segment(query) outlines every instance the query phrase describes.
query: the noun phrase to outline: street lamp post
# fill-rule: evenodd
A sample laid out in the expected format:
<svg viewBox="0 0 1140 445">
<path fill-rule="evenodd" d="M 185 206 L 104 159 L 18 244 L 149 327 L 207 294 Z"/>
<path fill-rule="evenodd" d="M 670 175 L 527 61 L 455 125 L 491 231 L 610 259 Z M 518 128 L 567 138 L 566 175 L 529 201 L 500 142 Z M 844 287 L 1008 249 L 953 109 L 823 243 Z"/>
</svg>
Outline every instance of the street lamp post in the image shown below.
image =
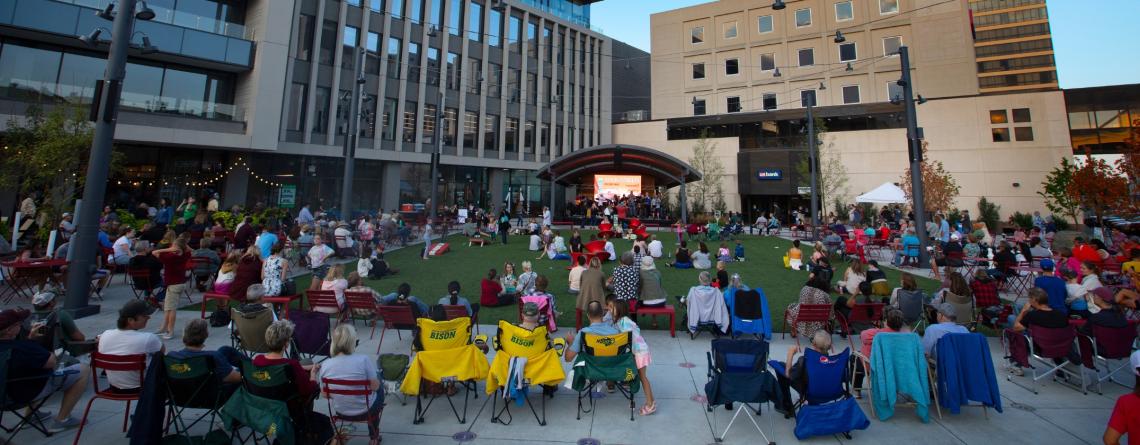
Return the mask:
<svg viewBox="0 0 1140 445">
<path fill-rule="evenodd" d="M 344 154 L 345 160 L 342 189 L 341 204 L 341 218 L 344 222 L 352 219 L 351 202 L 351 196 L 353 187 L 355 151 L 358 144 L 358 139 L 362 89 L 365 82 L 364 71 L 364 65 L 365 61 L 364 54 L 357 45 L 354 49 L 353 57 L 357 63 L 356 67 L 357 75 L 353 87 L 347 126 L 347 132 L 344 143 Z"/>
<path fill-rule="evenodd" d="M 815 103 L 815 98 L 813 94 L 807 104 L 808 149 L 810 169 L 811 203 L 811 214 L 812 222 L 813 240 L 818 240 L 818 227 L 820 223 L 819 213 L 818 168 L 817 143 L 813 111 Z"/>
<path fill-rule="evenodd" d="M 913 210 L 915 214 L 916 233 L 920 243 L 919 248 L 918 267 L 925 267 L 928 263 L 928 256 L 927 247 L 929 243 L 926 227 L 926 213 L 924 201 L 924 187 L 922 179 L 922 159 L 921 141 L 923 137 L 922 129 L 917 126 L 917 117 L 909 55 L 908 46 L 900 46 L 899 51 L 902 77 L 898 83 L 903 87 L 903 101 L 907 119 L 907 144 L 909 156 L 912 188 Z"/>
<path fill-rule="evenodd" d="M 431 155 L 431 169 L 430 178 L 431 182 L 429 202 L 429 223 L 434 223 L 437 213 L 438 204 L 437 199 L 439 182 L 440 158 L 442 152 L 443 142 L 442 126 L 444 113 L 445 102 L 446 96 L 441 88 L 439 103 L 436 116 L 432 116 L 436 121 L 435 132 L 436 146 Z"/>
<path fill-rule="evenodd" d="M 64 309 L 70 311 L 77 317 L 91 315 L 99 312 L 99 306 L 88 303 L 91 280 L 96 270 L 96 259 L 101 253 L 98 248 L 99 214 L 98 210 L 104 201 L 112 154 L 117 112 L 121 93 L 134 19 L 149 20 L 154 17 L 154 12 L 145 6 L 135 14 L 136 0 L 118 0 L 116 12 L 113 19 L 111 41 L 103 80 L 97 82 L 90 114 L 91 119 L 95 121 L 95 129 L 81 202 L 87 206 L 78 212 L 76 234 L 71 238 L 72 261 L 69 266 L 66 295 Z M 100 17 L 106 18 L 112 9 L 108 7 Z"/>
</svg>

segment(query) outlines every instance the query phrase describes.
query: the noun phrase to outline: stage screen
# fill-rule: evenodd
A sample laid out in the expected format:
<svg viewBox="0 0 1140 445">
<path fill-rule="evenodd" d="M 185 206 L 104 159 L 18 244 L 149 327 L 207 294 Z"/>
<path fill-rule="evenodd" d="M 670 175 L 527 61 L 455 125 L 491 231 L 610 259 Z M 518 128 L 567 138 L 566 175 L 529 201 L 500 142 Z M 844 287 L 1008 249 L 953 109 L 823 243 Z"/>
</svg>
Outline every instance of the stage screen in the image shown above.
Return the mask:
<svg viewBox="0 0 1140 445">
<path fill-rule="evenodd" d="M 595 175 L 595 195 L 608 199 L 612 199 L 616 196 L 635 195 L 640 195 L 641 191 L 641 175 Z"/>
</svg>

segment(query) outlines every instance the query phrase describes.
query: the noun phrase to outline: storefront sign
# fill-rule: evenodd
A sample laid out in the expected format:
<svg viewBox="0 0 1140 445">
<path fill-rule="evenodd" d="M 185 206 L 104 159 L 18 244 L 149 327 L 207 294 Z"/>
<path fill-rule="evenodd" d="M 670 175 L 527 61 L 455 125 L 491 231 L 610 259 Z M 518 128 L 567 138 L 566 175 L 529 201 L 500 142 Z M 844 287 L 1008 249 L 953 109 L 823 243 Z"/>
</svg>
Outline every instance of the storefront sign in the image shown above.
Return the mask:
<svg viewBox="0 0 1140 445">
<path fill-rule="evenodd" d="M 798 186 L 798 194 L 803 195 L 807 195 L 811 194 L 811 187 L 800 186 L 799 188 Z"/>
<path fill-rule="evenodd" d="M 296 191 L 296 185 L 290 185 L 286 184 L 281 186 L 279 189 L 278 205 L 282 208 L 291 208 L 295 207 Z"/>
<path fill-rule="evenodd" d="M 772 169 L 768 168 L 766 169 L 759 169 L 756 176 L 757 179 L 762 181 L 775 180 L 783 180 L 783 173 L 782 169 Z"/>
</svg>

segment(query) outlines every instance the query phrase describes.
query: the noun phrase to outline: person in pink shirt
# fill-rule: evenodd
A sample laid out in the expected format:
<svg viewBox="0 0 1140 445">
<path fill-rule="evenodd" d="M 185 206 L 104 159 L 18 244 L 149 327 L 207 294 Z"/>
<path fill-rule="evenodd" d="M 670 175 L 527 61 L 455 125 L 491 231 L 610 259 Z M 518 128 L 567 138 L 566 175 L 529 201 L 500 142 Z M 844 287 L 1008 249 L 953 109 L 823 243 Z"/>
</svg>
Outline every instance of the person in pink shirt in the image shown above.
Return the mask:
<svg viewBox="0 0 1140 445">
<path fill-rule="evenodd" d="M 888 333 L 909 332 L 910 330 L 906 324 L 902 311 L 893 307 L 889 307 L 885 315 L 886 323 L 886 327 L 880 328 L 865 329 L 859 334 L 861 343 L 860 353 L 869 363 L 871 355 L 873 340 L 875 336 L 880 333 Z M 856 364 L 854 387 L 857 398 L 861 397 L 860 393 L 863 383 L 863 379 L 866 372 L 863 368 L 863 362 L 859 360 Z"/>
</svg>

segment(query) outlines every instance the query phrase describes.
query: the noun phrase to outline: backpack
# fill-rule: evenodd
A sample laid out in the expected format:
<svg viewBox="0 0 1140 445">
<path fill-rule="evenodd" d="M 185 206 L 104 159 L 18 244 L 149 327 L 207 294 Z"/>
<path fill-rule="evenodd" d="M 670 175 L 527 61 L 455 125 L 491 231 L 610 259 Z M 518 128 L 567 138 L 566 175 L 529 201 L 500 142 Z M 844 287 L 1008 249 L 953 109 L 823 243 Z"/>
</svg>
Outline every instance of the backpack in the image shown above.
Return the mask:
<svg viewBox="0 0 1140 445">
<path fill-rule="evenodd" d="M 226 310 L 220 308 L 213 311 L 209 317 L 209 323 L 211 327 L 220 327 L 227 326 L 231 321 L 230 313 Z"/>
</svg>

